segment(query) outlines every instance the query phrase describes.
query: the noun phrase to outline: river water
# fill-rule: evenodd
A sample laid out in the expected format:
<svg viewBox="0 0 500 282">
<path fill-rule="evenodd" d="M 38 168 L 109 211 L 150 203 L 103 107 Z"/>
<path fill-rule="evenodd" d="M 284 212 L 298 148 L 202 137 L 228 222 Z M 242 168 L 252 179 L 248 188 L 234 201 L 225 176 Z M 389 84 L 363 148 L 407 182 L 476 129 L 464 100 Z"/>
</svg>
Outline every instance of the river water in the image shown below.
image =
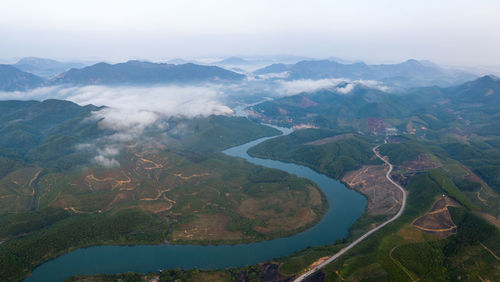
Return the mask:
<svg viewBox="0 0 500 282">
<path fill-rule="evenodd" d="M 263 166 L 282 170 L 313 181 L 318 184 L 328 198 L 330 207 L 327 213 L 318 224 L 300 233 L 290 237 L 248 244 L 208 246 L 192 245 L 148 245 L 126 246 L 98 246 L 79 249 L 47 262 L 36 268 L 31 276 L 24 281 L 61 281 L 70 276 L 80 274 L 139 272 L 150 272 L 158 270 L 175 268 L 188 269 L 196 268 L 203 269 L 215 269 L 231 267 L 238 267 L 255 264 L 275 258 L 285 256 L 310 246 L 315 246 L 329 244 L 348 235 L 348 229 L 352 224 L 363 212 L 367 201 L 361 194 L 349 189 L 340 182 L 316 172 L 309 168 L 299 165 L 272 160 L 253 158 L 246 153 L 248 149 L 264 141 L 274 137 L 265 137 L 224 151 L 227 155 L 241 157 L 252 163 Z M 286 135 L 291 130 L 281 129 Z"/>
</svg>

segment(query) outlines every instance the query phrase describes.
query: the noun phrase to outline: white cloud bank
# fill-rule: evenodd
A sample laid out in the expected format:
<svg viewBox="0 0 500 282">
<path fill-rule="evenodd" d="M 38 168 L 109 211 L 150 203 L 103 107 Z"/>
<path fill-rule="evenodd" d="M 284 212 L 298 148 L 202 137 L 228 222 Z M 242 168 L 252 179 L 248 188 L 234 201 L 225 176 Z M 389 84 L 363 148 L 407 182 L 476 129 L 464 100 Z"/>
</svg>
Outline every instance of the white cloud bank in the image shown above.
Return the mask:
<svg viewBox="0 0 500 282">
<path fill-rule="evenodd" d="M 232 85 L 209 84 L 202 86 L 177 86 L 173 85 L 148 87 L 130 86 L 111 87 L 107 86 L 64 87 L 58 86 L 37 88 L 26 92 L 0 92 L 0 100 L 33 100 L 60 99 L 68 100 L 81 105 L 91 104 L 108 107 L 92 113 L 91 119 L 99 122 L 99 128 L 112 130 L 116 133 L 97 143 L 105 144 L 93 149 L 98 153 L 93 161 L 108 168 L 119 165 L 114 157 L 119 154 L 119 142 L 130 141 L 141 136 L 146 128 L 154 126 L 161 128 L 164 124 L 166 118 L 174 116 L 182 116 L 190 118 L 198 116 L 207 116 L 213 114 L 233 114 L 232 110 L 222 102 L 229 98 L 234 100 L 229 93 L 237 93 L 243 95 L 262 92 L 271 97 L 289 96 L 305 92 L 312 92 L 322 89 L 333 89 L 339 94 L 349 94 L 356 85 L 363 85 L 385 91 L 390 88 L 377 81 L 355 80 L 336 78 L 315 80 L 308 79 L 298 80 L 248 81 L 244 83 Z M 280 74 L 285 78 L 285 74 Z"/>
<path fill-rule="evenodd" d="M 44 87 L 25 92 L 8 92 L 0 93 L 0 99 L 33 100 L 60 99 L 68 100 L 81 105 L 91 104 L 108 107 L 92 113 L 91 119 L 97 121 L 100 128 L 112 130 L 116 132 L 97 143 L 106 144 L 104 147 L 94 148 L 97 152 L 97 156 L 92 161 L 106 167 L 111 167 L 119 165 L 114 158 L 119 152 L 119 142 L 132 140 L 141 136 L 145 129 L 153 125 L 161 128 L 163 119 L 174 116 L 182 116 L 190 118 L 198 116 L 207 116 L 213 114 L 233 114 L 232 110 L 220 101 L 224 99 L 224 94 L 220 86 L 214 85 L 192 86 L 124 87 L 90 86 L 80 87 Z M 90 149 L 79 145 L 79 149 Z"/>
<path fill-rule="evenodd" d="M 118 149 L 121 142 L 134 140 L 140 137 L 146 128 L 153 126 L 161 127 L 162 119 L 173 116 L 183 116 L 187 117 L 206 116 L 213 114 L 231 114 L 232 110 L 221 103 L 222 93 L 217 87 L 186 87 L 170 86 L 146 88 L 142 87 L 112 87 L 91 86 L 75 89 L 67 99 L 81 105 L 89 104 L 107 106 L 107 108 L 94 112 L 92 118 L 98 120 L 100 128 L 113 130 L 117 133 L 105 138 L 106 147 L 98 150 L 98 155 L 92 160 L 101 165 L 107 167 L 117 166 L 118 162 L 113 158 L 119 153 Z"/>
<path fill-rule="evenodd" d="M 220 86 L 212 85 L 208 86 L 171 86 L 149 87 L 118 87 L 96 86 L 74 87 L 44 87 L 25 92 L 5 92 L 0 94 L 0 99 L 32 100 L 61 99 L 72 101 L 80 105 L 92 104 L 98 106 L 107 106 L 108 108 L 94 113 L 95 119 L 103 119 L 99 122 L 102 127 L 120 131 L 132 128 L 142 129 L 153 124 L 161 118 L 180 115 L 188 117 L 203 116 L 214 114 L 231 114 L 232 110 L 221 102 L 224 96 Z"/>
<path fill-rule="evenodd" d="M 370 80 L 354 80 L 342 78 L 329 78 L 327 79 L 322 79 L 316 80 L 308 79 L 290 80 L 292 81 L 281 80 L 277 81 L 278 84 L 276 92 L 276 95 L 281 96 L 289 96 L 294 95 L 305 92 L 308 93 L 316 91 L 323 89 L 335 89 L 336 92 L 340 94 L 347 94 L 351 92 L 356 85 L 363 85 L 367 87 L 374 88 L 383 91 L 388 91 L 391 89 L 389 87 L 378 81 Z M 345 83 L 347 85 L 339 85 Z"/>
</svg>

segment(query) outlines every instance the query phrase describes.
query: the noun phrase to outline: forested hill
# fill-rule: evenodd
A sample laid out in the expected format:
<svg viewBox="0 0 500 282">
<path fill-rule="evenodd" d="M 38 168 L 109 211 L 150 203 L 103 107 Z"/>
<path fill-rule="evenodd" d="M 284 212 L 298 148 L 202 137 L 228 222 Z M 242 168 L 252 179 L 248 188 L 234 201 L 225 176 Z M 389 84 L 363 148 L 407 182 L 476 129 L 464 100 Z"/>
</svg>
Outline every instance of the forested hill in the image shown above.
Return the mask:
<svg viewBox="0 0 500 282">
<path fill-rule="evenodd" d="M 289 72 L 288 79 L 292 80 L 301 79 L 314 79 L 341 78 L 355 80 L 374 80 L 383 82 L 387 84 L 406 88 L 413 87 L 431 86 L 435 85 L 440 86 L 449 86 L 459 84 L 475 78 L 476 76 L 460 70 L 450 69 L 446 69 L 429 62 L 413 60 L 408 60 L 404 62 L 395 64 L 388 64 L 370 65 L 360 62 L 349 64 L 340 63 L 333 60 L 305 60 L 292 65 L 274 64 L 253 72 L 258 75 L 273 73 Z"/>
<path fill-rule="evenodd" d="M 198 65 L 190 63 L 178 65 L 161 63 L 156 63 L 137 61 L 127 61 L 129 62 L 114 64 L 100 63 L 80 69 L 72 69 L 62 74 L 51 80 L 49 84 L 93 85 L 96 84 L 113 85 L 124 84 L 130 85 L 137 84 L 157 84 L 174 83 L 213 82 L 235 81 L 243 79 L 246 76 L 214 66 L 208 66 Z"/>
<path fill-rule="evenodd" d="M 44 80 L 42 78 L 30 73 L 22 71 L 13 66 L 9 65 L 0 64 L 0 91 L 22 91 L 40 86 Z"/>
</svg>

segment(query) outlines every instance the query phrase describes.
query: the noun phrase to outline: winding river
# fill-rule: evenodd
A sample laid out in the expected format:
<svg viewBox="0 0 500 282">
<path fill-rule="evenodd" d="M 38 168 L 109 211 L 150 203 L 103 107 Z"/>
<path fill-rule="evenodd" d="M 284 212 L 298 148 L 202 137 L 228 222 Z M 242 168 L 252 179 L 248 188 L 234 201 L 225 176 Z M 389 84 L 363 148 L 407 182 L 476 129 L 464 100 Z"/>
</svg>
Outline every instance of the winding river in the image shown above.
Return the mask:
<svg viewBox="0 0 500 282">
<path fill-rule="evenodd" d="M 151 272 L 160 269 L 169 269 L 173 268 L 190 269 L 194 268 L 205 269 L 213 269 L 251 265 L 278 257 L 282 257 L 310 246 L 315 246 L 329 244 L 348 235 L 348 229 L 352 224 L 363 212 L 367 201 L 361 194 L 349 189 L 340 182 L 332 179 L 309 168 L 299 165 L 272 160 L 255 158 L 251 157 L 246 153 L 248 149 L 262 142 L 274 137 L 265 137 L 224 151 L 227 155 L 241 157 L 252 163 L 263 166 L 282 170 L 313 181 L 318 184 L 328 198 L 330 207 L 327 213 L 319 223 L 305 231 L 290 237 L 248 244 L 208 246 L 192 245 L 168 245 L 106 246 L 98 246 L 79 249 L 52 260 L 37 267 L 25 281 L 61 281 L 70 276 L 80 274 L 139 272 Z M 290 129 L 279 128 L 286 134 L 291 133 Z"/>
</svg>

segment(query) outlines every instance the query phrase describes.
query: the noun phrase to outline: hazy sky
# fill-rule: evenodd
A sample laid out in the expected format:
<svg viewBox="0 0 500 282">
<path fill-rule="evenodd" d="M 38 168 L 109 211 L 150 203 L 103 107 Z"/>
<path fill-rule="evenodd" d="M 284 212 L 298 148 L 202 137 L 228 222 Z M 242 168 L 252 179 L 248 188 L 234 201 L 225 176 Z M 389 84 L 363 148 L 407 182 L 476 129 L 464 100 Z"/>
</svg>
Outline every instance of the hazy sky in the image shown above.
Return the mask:
<svg viewBox="0 0 500 282">
<path fill-rule="evenodd" d="M 128 1 L 124 0 L 86 0 L 82 1 L 62 0 L 40 1 L 0 0 L 0 59 L 28 56 L 39 56 L 60 59 L 104 59 L 115 61 L 136 58 L 156 60 L 177 57 L 210 57 L 236 55 L 255 55 L 288 54 L 318 57 L 334 56 L 350 59 L 361 59 L 370 62 L 391 62 L 405 60 L 410 58 L 427 59 L 440 63 L 456 65 L 500 65 L 500 0 L 363 0 L 333 1 L 255 0 L 251 1 L 201 0 Z"/>
</svg>

